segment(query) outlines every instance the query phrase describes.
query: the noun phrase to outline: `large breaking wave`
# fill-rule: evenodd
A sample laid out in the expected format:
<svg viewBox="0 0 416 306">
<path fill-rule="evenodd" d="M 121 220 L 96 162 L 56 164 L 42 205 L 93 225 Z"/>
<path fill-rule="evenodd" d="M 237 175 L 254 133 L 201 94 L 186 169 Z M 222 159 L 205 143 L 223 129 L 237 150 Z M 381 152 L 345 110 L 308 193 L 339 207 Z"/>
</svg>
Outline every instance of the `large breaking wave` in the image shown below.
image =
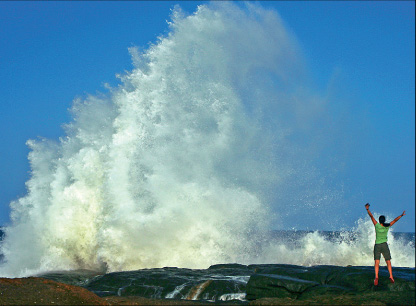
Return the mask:
<svg viewBox="0 0 416 306">
<path fill-rule="evenodd" d="M 6 258 L 0 274 L 16 276 L 27 275 L 50 270 L 85 269 L 115 271 L 153 267 L 172 266 L 196 268 L 227 262 L 251 263 L 267 261 L 291 263 L 313 264 L 299 255 L 300 249 L 293 251 L 282 245 L 264 247 L 263 242 L 273 216 L 269 204 L 270 190 L 295 173 L 295 168 L 301 166 L 293 156 L 300 153 L 286 140 L 288 136 L 323 107 L 321 99 L 307 96 L 300 83 L 302 67 L 296 42 L 283 25 L 277 13 L 250 5 L 243 8 L 227 2 L 200 6 L 194 14 L 187 16 L 177 7 L 173 11 L 168 34 L 141 53 L 135 48 L 129 48 L 135 68 L 121 77 L 121 85 L 105 94 L 76 100 L 72 108 L 73 120 L 65 126 L 66 135 L 57 142 L 45 139 L 28 141 L 32 173 L 27 185 L 27 195 L 12 203 L 11 225 L 5 228 L 6 237 L 1 249 Z M 328 258 L 326 264 L 338 264 L 336 259 Z M 309 241 L 320 240 L 319 236 L 309 236 Z M 303 247 L 303 254 L 308 250 L 306 242 Z"/>
</svg>

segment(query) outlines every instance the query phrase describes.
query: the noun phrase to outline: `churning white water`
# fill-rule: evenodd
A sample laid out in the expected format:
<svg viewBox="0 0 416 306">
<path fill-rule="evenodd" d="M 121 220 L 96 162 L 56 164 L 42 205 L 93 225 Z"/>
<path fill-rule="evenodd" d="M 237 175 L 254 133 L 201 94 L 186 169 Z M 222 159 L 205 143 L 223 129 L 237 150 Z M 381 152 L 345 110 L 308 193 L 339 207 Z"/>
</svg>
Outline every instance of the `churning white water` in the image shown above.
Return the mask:
<svg viewBox="0 0 416 306">
<path fill-rule="evenodd" d="M 374 264 L 373 255 L 373 251 L 375 240 L 375 231 L 374 226 L 370 218 L 359 219 L 352 230 L 336 232 L 336 237 L 327 237 L 331 234 L 334 235 L 334 232 L 310 232 L 295 240 L 290 241 L 286 238 L 281 241 L 277 239 L 267 244 L 259 260 L 263 263 L 277 262 L 283 264 L 293 264 L 305 266 L 322 265 L 332 265 L 345 266 L 349 265 L 358 266 L 370 266 Z M 401 235 L 402 237 L 393 235 L 394 227 L 388 231 L 388 242 L 391 252 L 393 265 L 397 267 L 415 267 L 415 247 L 414 234 Z M 386 265 L 384 258 L 380 265 Z"/>
<path fill-rule="evenodd" d="M 297 152 L 286 139 L 298 125 L 322 107 L 320 99 L 306 97 L 305 92 L 297 90 L 298 77 L 302 70 L 295 41 L 285 29 L 278 14 L 249 4 L 244 10 L 228 2 L 201 6 L 193 15 L 185 16 L 177 7 L 173 12 L 168 35 L 140 54 L 136 48 L 130 49 L 135 69 L 121 77 L 121 86 L 109 90 L 108 94 L 75 101 L 72 109 L 73 119 L 66 127 L 66 135 L 57 142 L 46 140 L 28 141 L 31 151 L 29 156 L 32 172 L 27 185 L 27 195 L 12 203 L 12 224 L 5 229 L 6 237 L 0 250 L 5 256 L 5 263 L 0 269 L 0 275 L 11 276 L 28 275 L 50 270 L 87 269 L 113 271 L 169 266 L 204 268 L 212 264 L 229 262 L 252 263 L 256 262 L 314 264 L 343 264 L 338 261 L 345 248 L 337 244 L 328 245 L 318 234 L 308 235 L 300 249 L 290 249 L 284 245 L 259 247 L 272 218 L 267 196 L 270 187 L 280 183 L 293 172 L 297 164 L 288 157 Z M 364 254 L 354 264 L 368 264 L 368 254 Z"/>
</svg>

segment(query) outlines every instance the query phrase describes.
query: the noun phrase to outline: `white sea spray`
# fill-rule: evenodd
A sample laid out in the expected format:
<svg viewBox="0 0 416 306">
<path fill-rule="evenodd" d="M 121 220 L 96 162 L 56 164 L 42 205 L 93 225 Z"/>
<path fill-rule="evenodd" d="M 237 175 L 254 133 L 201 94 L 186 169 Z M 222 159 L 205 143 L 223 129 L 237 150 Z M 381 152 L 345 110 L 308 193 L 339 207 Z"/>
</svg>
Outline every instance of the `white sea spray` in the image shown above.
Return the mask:
<svg viewBox="0 0 416 306">
<path fill-rule="evenodd" d="M 45 139 L 28 141 L 30 152 L 31 177 L 27 184 L 27 195 L 12 203 L 11 224 L 4 229 L 6 236 L 0 250 L 6 261 L 0 268 L 0 276 L 25 276 L 52 270 L 90 269 L 110 272 L 169 266 L 203 268 L 213 264 L 231 262 L 247 264 L 259 262 L 266 263 L 358 265 L 371 265 L 372 229 L 367 222 L 360 222 L 355 230 L 360 234 L 357 240 L 328 241 L 318 233 L 307 234 L 298 248 L 283 244 L 263 245 L 271 222 L 291 208 L 280 202 L 271 204 L 274 191 L 279 190 L 278 200 L 293 196 L 282 196 L 289 182 L 299 182 L 309 187 L 308 194 L 296 197 L 307 199 L 308 203 L 299 205 L 325 205 L 309 195 L 316 194 L 314 168 L 307 165 L 313 135 L 322 132 L 313 129 L 317 118 L 322 119 L 327 100 L 304 88 L 302 59 L 296 40 L 286 29 L 277 13 L 249 3 L 243 9 L 229 1 L 200 6 L 194 14 L 186 16 L 177 6 L 173 12 L 168 34 L 142 53 L 136 48 L 129 48 L 135 68 L 121 77 L 121 85 L 105 94 L 75 100 L 72 109 L 73 120 L 65 126 L 66 135 L 57 142 Z M 395 265 L 414 266 L 414 248 L 390 237 Z M 294 141 L 299 131 L 308 137 L 308 145 Z M 324 196 L 333 202 L 336 196 L 328 193 Z"/>
<path fill-rule="evenodd" d="M 261 103 L 241 91 L 256 71 L 267 69 L 277 77 L 286 75 L 282 67 L 287 65 L 293 48 L 277 14 L 252 6 L 244 10 L 230 3 L 199 7 L 195 14 L 185 17 L 178 7 L 173 11 L 169 34 L 140 55 L 134 47 L 130 49 L 136 68 L 121 77 L 122 84 L 105 95 L 76 100 L 72 109 L 73 119 L 66 127 L 66 135 L 57 143 L 48 140 L 28 141 L 32 174 L 27 184 L 28 195 L 12 203 L 11 225 L 5 228 L 6 237 L 1 249 L 6 261 L 0 274 L 16 276 L 33 274 L 42 271 L 83 268 L 87 269 L 113 271 L 165 266 L 204 267 L 220 262 L 241 261 L 251 256 L 256 236 L 267 228 L 269 211 L 260 194 L 275 180 L 270 151 L 273 135 L 265 129 L 254 113 Z"/>
<path fill-rule="evenodd" d="M 258 260 L 259 263 L 265 263 L 276 262 L 282 264 L 290 264 L 306 266 L 323 265 L 350 266 L 372 266 L 374 263 L 373 252 L 375 241 L 375 231 L 374 226 L 370 218 L 357 220 L 354 228 L 338 232 L 336 237 L 329 237 L 328 233 L 316 231 L 307 233 L 302 237 L 290 242 L 286 239 L 280 242 L 276 241 L 267 244 L 263 250 L 263 254 Z M 388 242 L 392 257 L 392 264 L 397 267 L 415 267 L 415 242 L 405 238 L 395 238 L 393 234 L 394 227 L 388 232 Z M 386 265 L 385 261 L 381 259 L 381 265 Z"/>
</svg>

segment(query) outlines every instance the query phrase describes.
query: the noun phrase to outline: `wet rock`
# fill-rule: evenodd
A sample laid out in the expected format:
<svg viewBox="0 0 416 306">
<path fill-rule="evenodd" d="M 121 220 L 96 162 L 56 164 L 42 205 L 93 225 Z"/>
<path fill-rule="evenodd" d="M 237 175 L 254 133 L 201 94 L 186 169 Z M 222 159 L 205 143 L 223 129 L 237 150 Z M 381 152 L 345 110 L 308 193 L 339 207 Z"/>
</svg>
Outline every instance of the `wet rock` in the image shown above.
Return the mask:
<svg viewBox="0 0 416 306">
<path fill-rule="evenodd" d="M 154 299 L 166 299 L 195 300 L 224 301 L 234 299 L 240 300 L 245 298 L 245 287 L 249 277 L 249 273 L 246 266 L 232 268 L 227 265 L 224 265 L 228 267 L 219 267 L 211 269 L 195 270 L 176 268 L 159 268 L 120 272 L 115 272 L 96 277 L 90 281 L 84 287 L 101 297 L 112 296 L 137 296 Z"/>
<path fill-rule="evenodd" d="M 245 270 L 249 269 L 248 266 L 240 264 L 234 263 L 232 264 L 221 264 L 211 265 L 208 269 L 208 270 L 221 269 L 240 269 Z"/>
<path fill-rule="evenodd" d="M 64 271 L 56 271 L 48 272 L 37 275 L 34 276 L 48 279 L 67 284 L 79 286 L 85 286 L 92 280 L 98 276 L 104 275 L 106 273 L 101 272 L 83 269 L 78 270 Z"/>
<path fill-rule="evenodd" d="M 394 272 L 395 278 L 395 284 L 390 283 L 387 270 L 382 268 L 379 274 L 380 278 L 378 287 L 373 285 L 374 275 L 374 271 L 372 267 L 354 267 L 324 266 L 305 267 L 289 265 L 257 265 L 255 268 L 256 274 L 251 276 L 246 288 L 248 300 L 252 300 L 264 298 L 289 298 L 301 300 L 313 298 L 314 296 L 325 295 L 357 294 L 367 292 L 381 291 L 402 292 L 406 294 L 415 290 L 415 270 L 412 268 L 396 268 Z"/>
<path fill-rule="evenodd" d="M 320 305 L 324 299 L 329 304 L 351 304 L 346 301 L 355 301 L 372 304 L 375 297 L 382 297 L 391 304 L 407 304 L 403 301 L 411 301 L 414 296 L 415 284 L 415 268 L 394 268 L 395 284 L 390 283 L 386 267 L 380 267 L 380 278 L 378 287 L 373 285 L 374 273 L 374 267 L 364 267 L 350 266 L 346 267 L 332 266 L 320 266 L 306 267 L 293 265 L 275 264 L 260 264 L 247 266 L 236 264 L 221 264 L 212 266 L 208 269 L 189 269 L 170 267 L 108 273 L 103 275 L 97 272 L 85 270 L 54 272 L 46 273 L 43 277 L 70 284 L 76 284 L 85 288 L 104 298 L 125 303 L 134 299 L 135 303 L 140 303 L 145 299 L 157 303 L 193 302 L 238 303 L 248 303 L 248 301 L 263 301 L 268 298 L 287 303 L 303 303 L 308 301 Z M 363 295 L 369 299 L 363 300 Z"/>
<path fill-rule="evenodd" d="M 252 300 L 264 297 L 298 298 L 297 297 L 309 288 L 319 286 L 317 282 L 310 281 L 292 277 L 279 275 L 275 274 L 256 274 L 251 276 L 247 285 L 246 292 L 247 293 L 246 297 L 248 300 Z"/>
<path fill-rule="evenodd" d="M 351 292 L 351 289 L 345 287 L 328 285 L 321 285 L 309 288 L 301 293 L 297 298 L 299 299 L 297 300 L 308 300 L 312 298 L 312 299 L 320 296 L 338 296 L 347 294 Z"/>
</svg>

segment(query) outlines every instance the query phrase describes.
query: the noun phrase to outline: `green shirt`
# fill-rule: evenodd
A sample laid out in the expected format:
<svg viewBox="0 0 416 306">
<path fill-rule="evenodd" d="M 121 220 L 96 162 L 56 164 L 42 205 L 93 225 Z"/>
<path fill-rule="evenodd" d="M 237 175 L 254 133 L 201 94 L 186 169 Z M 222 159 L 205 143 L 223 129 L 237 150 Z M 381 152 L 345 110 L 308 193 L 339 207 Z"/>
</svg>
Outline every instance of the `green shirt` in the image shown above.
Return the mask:
<svg viewBox="0 0 416 306">
<path fill-rule="evenodd" d="M 376 223 L 375 226 L 376 235 L 376 239 L 375 244 L 379 244 L 387 242 L 387 234 L 390 227 L 385 227 L 378 223 Z"/>
</svg>

